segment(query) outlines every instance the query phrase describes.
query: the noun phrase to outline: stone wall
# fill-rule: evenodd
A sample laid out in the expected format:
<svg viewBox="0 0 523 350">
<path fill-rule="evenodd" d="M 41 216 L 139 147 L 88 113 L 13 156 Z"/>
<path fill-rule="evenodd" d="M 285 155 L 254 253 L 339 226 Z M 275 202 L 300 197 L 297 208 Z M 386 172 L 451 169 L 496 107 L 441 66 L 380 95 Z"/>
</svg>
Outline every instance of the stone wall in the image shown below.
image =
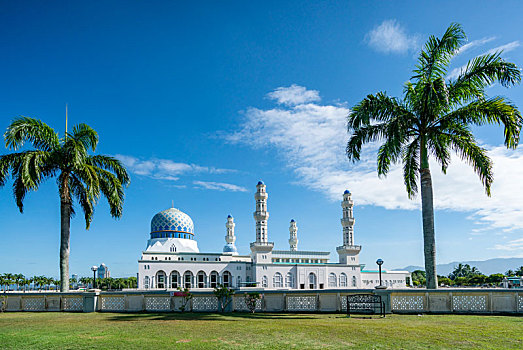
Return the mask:
<svg viewBox="0 0 523 350">
<path fill-rule="evenodd" d="M 435 290 L 416 289 L 388 290 L 362 289 L 358 290 L 282 291 L 259 291 L 263 296 L 256 306 L 257 312 L 346 312 L 347 307 L 346 296 L 356 294 L 374 294 L 381 295 L 388 313 L 440 313 L 523 314 L 523 289 L 471 289 L 446 288 Z M 183 298 L 166 291 L 125 291 L 123 292 L 92 292 L 70 293 L 45 292 L 9 293 L 0 295 L 0 304 L 5 304 L 5 311 L 31 311 L 99 312 L 179 312 L 183 302 Z M 186 311 L 199 312 L 218 312 L 218 301 L 211 291 L 195 291 L 193 299 L 186 305 Z M 226 311 L 248 312 L 244 299 L 244 293 L 256 290 L 251 288 L 237 291 Z"/>
</svg>

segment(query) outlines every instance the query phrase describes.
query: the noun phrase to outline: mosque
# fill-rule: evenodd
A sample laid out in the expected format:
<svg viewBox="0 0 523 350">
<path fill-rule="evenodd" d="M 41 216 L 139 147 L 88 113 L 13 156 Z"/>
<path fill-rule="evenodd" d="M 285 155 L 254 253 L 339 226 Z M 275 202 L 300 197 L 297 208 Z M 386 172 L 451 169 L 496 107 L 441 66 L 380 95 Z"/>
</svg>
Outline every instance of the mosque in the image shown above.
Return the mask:
<svg viewBox="0 0 523 350">
<path fill-rule="evenodd" d="M 267 206 L 268 195 L 265 184 L 261 180 L 256 187 L 254 212 L 256 239 L 250 245 L 250 255 L 240 255 L 235 245 L 235 225 L 233 217 L 228 215 L 226 225 L 225 245 L 221 253 L 200 253 L 195 236 L 193 221 L 187 214 L 177 209 L 172 208 L 159 212 L 152 218 L 150 237 L 139 261 L 138 289 L 170 290 L 180 288 L 198 289 L 213 288 L 220 284 L 234 288 L 253 287 L 268 289 L 341 289 L 374 288 L 380 284 L 378 271 L 366 271 L 359 261 L 359 254 L 362 247 L 354 244 L 354 222 L 353 209 L 354 203 L 348 189 L 343 193 L 341 222 L 343 235 L 343 244 L 337 247 L 338 262 L 330 262 L 330 252 L 298 250 L 297 222 L 291 219 L 289 229 L 289 250 L 274 250 L 274 243 L 268 241 L 268 224 L 269 214 Z M 406 271 L 382 271 L 382 285 L 388 288 L 403 288 L 410 283 L 410 273 Z"/>
</svg>

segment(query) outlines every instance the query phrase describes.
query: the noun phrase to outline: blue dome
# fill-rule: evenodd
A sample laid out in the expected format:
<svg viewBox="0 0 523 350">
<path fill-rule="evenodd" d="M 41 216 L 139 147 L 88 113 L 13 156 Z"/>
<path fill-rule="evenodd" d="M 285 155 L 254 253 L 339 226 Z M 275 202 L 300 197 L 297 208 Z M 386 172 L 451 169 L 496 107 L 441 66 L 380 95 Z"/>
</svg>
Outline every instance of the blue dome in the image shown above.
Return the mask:
<svg viewBox="0 0 523 350">
<path fill-rule="evenodd" d="M 192 219 L 186 214 L 175 208 L 172 208 L 165 210 L 158 213 L 152 218 L 151 223 L 151 233 L 158 232 L 168 232 L 187 233 L 194 234 L 194 227 Z M 166 237 L 170 237 L 168 234 Z"/>
<path fill-rule="evenodd" d="M 264 185 L 264 182 L 260 180 L 257 185 Z"/>
<path fill-rule="evenodd" d="M 232 217 L 229 213 L 228 218 L 232 218 Z"/>
<path fill-rule="evenodd" d="M 295 222 L 294 218 L 293 220 L 292 218 L 290 222 Z"/>
<path fill-rule="evenodd" d="M 224 246 L 223 251 L 225 253 L 230 253 L 237 254 L 238 252 L 236 246 L 235 247 L 234 243 L 228 243 Z"/>
<path fill-rule="evenodd" d="M 350 194 L 350 191 L 349 190 L 345 190 L 344 193 L 345 194 Z"/>
</svg>

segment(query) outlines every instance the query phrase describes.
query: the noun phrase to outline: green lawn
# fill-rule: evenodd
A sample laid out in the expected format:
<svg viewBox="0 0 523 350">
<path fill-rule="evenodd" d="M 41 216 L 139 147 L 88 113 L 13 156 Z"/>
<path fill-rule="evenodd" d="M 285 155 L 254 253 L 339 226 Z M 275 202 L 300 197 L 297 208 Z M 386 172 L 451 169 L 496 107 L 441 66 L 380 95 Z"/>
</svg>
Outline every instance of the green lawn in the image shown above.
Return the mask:
<svg viewBox="0 0 523 350">
<path fill-rule="evenodd" d="M 92 349 L 96 348 L 119 349 L 193 348 L 202 349 L 230 348 L 261 349 L 288 348 L 306 349 L 341 348 L 368 349 L 468 349 L 472 348 L 489 349 L 523 349 L 523 318 L 506 316 L 426 315 L 389 315 L 385 318 L 348 318 L 340 314 L 231 314 L 227 315 L 205 314 L 152 314 L 74 313 L 0 313 L 0 349 Z"/>
</svg>

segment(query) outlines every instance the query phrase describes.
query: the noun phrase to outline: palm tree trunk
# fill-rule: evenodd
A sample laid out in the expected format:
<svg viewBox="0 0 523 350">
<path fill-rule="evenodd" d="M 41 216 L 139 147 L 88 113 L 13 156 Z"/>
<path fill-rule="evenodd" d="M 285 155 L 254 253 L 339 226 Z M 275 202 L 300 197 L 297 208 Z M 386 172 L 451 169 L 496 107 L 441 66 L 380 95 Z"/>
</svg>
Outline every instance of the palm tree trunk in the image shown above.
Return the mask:
<svg viewBox="0 0 523 350">
<path fill-rule="evenodd" d="M 422 168 L 420 169 L 421 181 L 422 209 L 423 232 L 424 244 L 424 252 L 427 289 L 436 289 L 437 287 L 436 256 L 434 220 L 433 195 L 431 175 L 427 160 L 425 169 L 422 161 Z"/>
<path fill-rule="evenodd" d="M 61 282 L 60 287 L 61 292 L 69 292 L 69 266 L 70 244 L 70 228 L 71 206 L 70 197 L 68 191 L 68 180 L 66 175 L 65 177 L 64 184 L 62 184 L 61 203 L 60 209 L 61 221 L 61 230 L 60 253 L 60 278 Z"/>
</svg>

